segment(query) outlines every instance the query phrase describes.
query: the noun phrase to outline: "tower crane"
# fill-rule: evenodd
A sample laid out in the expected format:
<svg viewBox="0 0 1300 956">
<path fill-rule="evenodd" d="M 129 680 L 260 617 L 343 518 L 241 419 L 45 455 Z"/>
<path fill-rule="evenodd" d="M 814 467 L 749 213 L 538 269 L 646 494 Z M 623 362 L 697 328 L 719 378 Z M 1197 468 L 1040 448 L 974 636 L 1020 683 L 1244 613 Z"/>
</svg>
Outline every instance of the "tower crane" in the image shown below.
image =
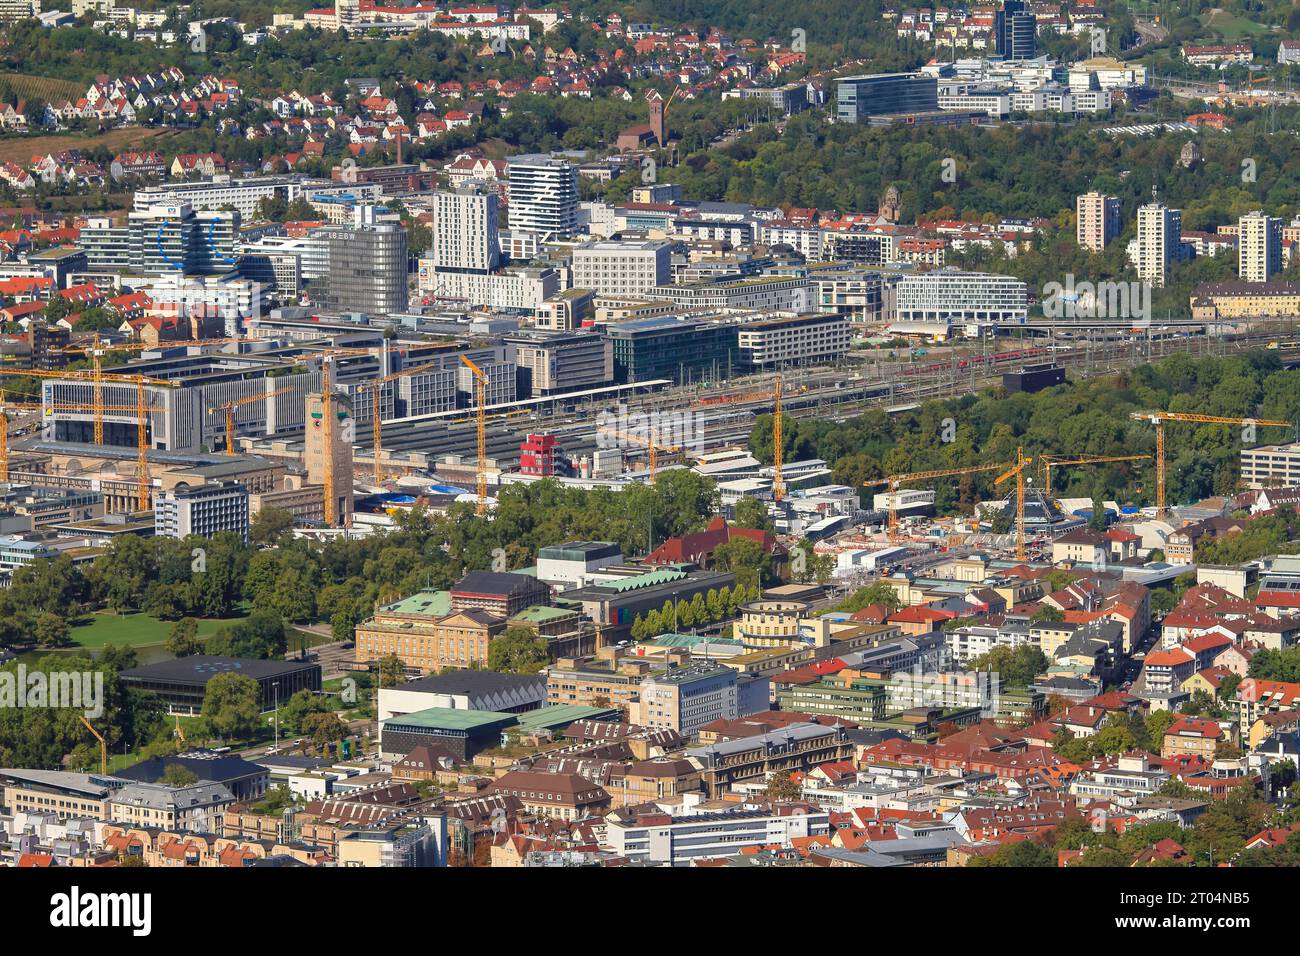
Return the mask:
<svg viewBox="0 0 1300 956">
<path fill-rule="evenodd" d="M 224 344 L 242 340 L 230 338 L 167 342 L 161 342 L 155 345 L 138 342 L 126 342 L 108 345 L 102 344 L 99 333 L 95 332 L 90 345 L 69 346 L 59 350 L 62 353 L 71 353 L 84 354 L 91 358 L 94 389 L 94 444 L 103 445 L 103 417 L 102 413 L 104 376 L 102 362 L 103 356 L 110 352 Z"/>
<path fill-rule="evenodd" d="M 998 485 L 1011 478 L 1016 477 L 1016 517 L 1017 539 L 1017 560 L 1022 561 L 1026 560 L 1024 510 L 1025 496 L 1025 473 L 1032 460 L 1023 456 L 1023 448 L 1017 447 L 1017 463 L 1004 472 L 995 479 L 994 484 Z"/>
<path fill-rule="evenodd" d="M 247 396 L 229 401 L 213 408 L 209 409 L 209 414 L 224 413 L 225 417 L 225 452 L 228 457 L 236 454 L 233 446 L 235 427 L 235 412 L 236 408 L 270 399 L 293 391 L 293 387 L 284 387 L 268 393 Z"/>
<path fill-rule="evenodd" d="M 469 358 L 462 354 L 459 359 L 472 371 L 476 382 L 477 410 L 476 418 L 477 428 L 477 462 L 476 479 L 477 513 L 482 516 L 486 511 L 486 411 L 486 390 L 489 380 L 485 372 Z"/>
<path fill-rule="evenodd" d="M 102 416 L 103 411 L 134 411 L 137 422 L 137 504 L 140 511 L 149 510 L 150 475 L 147 457 L 148 446 L 147 413 L 163 409 L 149 406 L 146 401 L 146 386 L 175 387 L 174 382 L 142 375 L 103 374 L 98 377 L 99 381 L 135 386 L 136 401 L 134 406 L 104 406 L 100 403 L 84 405 L 72 403 L 54 403 L 49 407 L 73 410 L 94 410 L 97 416 Z M 96 384 L 96 378 L 93 373 L 37 370 L 0 370 L 0 375 L 15 375 Z"/>
<path fill-rule="evenodd" d="M 382 441 L 382 413 L 380 400 L 382 387 L 399 379 L 435 369 L 442 363 L 431 362 L 401 370 L 373 380 L 368 383 L 372 396 L 373 460 L 373 477 L 376 485 L 382 480 L 381 465 Z"/>
<path fill-rule="evenodd" d="M 1205 424 L 1253 425 L 1292 428 L 1291 422 L 1251 418 L 1243 418 L 1163 411 L 1131 412 L 1131 420 L 1149 422 L 1155 426 L 1156 436 L 1156 481 L 1157 499 L 1156 503 L 1157 517 L 1162 520 L 1167 516 L 1166 494 L 1166 464 L 1164 426 L 1166 422 L 1179 422 Z"/>
<path fill-rule="evenodd" d="M 682 446 L 659 443 L 652 438 L 608 427 L 602 427 L 598 430 L 603 433 L 609 434 L 644 445 L 648 450 L 648 458 L 649 480 L 651 485 L 655 485 L 658 463 L 658 451 L 679 452 Z"/>
<path fill-rule="evenodd" d="M 1053 490 L 1052 479 L 1052 467 L 1092 464 L 1124 462 L 1143 460 L 1148 460 L 1153 456 L 1147 455 L 1135 455 L 1133 456 L 1087 456 L 1070 459 L 1056 456 L 1039 456 L 1038 460 L 1041 466 L 1044 477 L 1044 489 L 1047 494 L 1051 495 Z"/>
<path fill-rule="evenodd" d="M 773 416 L 773 449 L 774 467 L 773 496 L 776 501 L 783 500 L 786 490 L 783 478 L 782 410 L 783 390 L 783 377 L 779 373 L 776 377 L 771 391 L 740 393 L 731 394 L 697 400 L 696 405 L 744 403 L 770 398 L 774 402 Z"/>
<path fill-rule="evenodd" d="M 131 413 L 137 422 L 137 511 L 147 511 L 151 508 L 150 494 L 151 476 L 147 458 L 148 446 L 147 417 L 149 413 L 166 411 L 163 407 L 144 404 L 144 383 L 137 383 L 137 403 L 130 405 L 98 405 L 70 403 L 53 403 L 45 407 L 50 411 L 71 411 L 80 412 L 95 411 L 99 413 Z"/>
<path fill-rule="evenodd" d="M 84 725 L 98 741 L 100 745 L 101 765 L 101 774 L 107 776 L 107 746 L 106 739 L 98 732 L 84 715 L 79 718 Z"/>
<path fill-rule="evenodd" d="M 897 491 L 903 482 L 915 480 L 923 480 L 987 472 L 1007 468 L 1005 463 L 962 468 L 933 470 L 894 475 L 875 481 L 867 483 L 866 487 L 872 487 L 884 484 L 889 486 L 888 533 L 890 542 L 898 541 Z"/>
</svg>

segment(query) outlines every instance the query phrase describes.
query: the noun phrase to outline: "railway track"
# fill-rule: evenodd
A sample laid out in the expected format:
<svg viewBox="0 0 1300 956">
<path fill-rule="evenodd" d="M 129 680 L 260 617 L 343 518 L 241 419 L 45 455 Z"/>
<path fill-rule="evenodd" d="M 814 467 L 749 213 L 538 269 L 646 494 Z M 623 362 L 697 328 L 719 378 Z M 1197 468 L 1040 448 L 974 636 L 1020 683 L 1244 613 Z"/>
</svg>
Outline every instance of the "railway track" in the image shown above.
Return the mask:
<svg viewBox="0 0 1300 956">
<path fill-rule="evenodd" d="M 1258 349 L 1287 336 L 1285 328 L 1258 328 L 1245 333 L 1217 336 L 1183 334 L 1145 340 L 1117 338 L 1073 345 L 1031 346 L 997 352 L 955 352 L 942 361 L 875 361 L 868 372 L 864 361 L 854 367 L 799 370 L 797 390 L 791 390 L 792 373 L 786 373 L 782 412 L 789 417 L 844 421 L 873 408 L 888 408 L 965 395 L 1001 383 L 1002 374 L 1035 363 L 1053 361 L 1088 378 L 1119 371 L 1181 353 L 1197 356 L 1238 354 Z M 772 389 L 775 374 L 750 376 L 726 387 L 681 387 L 628 400 L 628 413 L 677 412 L 701 416 L 702 447 L 691 451 L 713 451 L 747 439 L 758 416 L 773 411 Z M 551 414 L 523 414 L 488 423 L 488 456 L 508 461 L 517 455 L 519 443 L 528 432 L 553 432 L 568 455 L 589 455 L 598 449 L 597 414 L 615 409 L 614 403 L 587 401 Z M 473 456 L 475 448 L 474 425 L 469 420 L 433 423 L 395 423 L 384 428 L 384 446 L 390 450 Z M 1284 360 L 1300 361 L 1300 341 L 1295 352 L 1281 351 Z M 628 457 L 636 461 L 644 455 L 643 448 L 627 448 Z M 720 397 L 737 394 L 743 397 L 723 402 Z M 360 436 L 367 448 L 368 428 Z"/>
</svg>

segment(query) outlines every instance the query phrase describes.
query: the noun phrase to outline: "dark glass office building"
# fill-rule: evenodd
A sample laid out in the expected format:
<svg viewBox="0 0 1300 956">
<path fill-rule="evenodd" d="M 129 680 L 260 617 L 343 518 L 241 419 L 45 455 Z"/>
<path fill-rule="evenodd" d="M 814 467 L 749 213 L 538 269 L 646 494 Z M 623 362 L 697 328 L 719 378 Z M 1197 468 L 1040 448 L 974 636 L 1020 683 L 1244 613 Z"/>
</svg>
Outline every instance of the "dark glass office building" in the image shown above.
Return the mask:
<svg viewBox="0 0 1300 956">
<path fill-rule="evenodd" d="M 995 36 L 996 52 L 1005 59 L 1017 60 L 1033 58 L 1036 54 L 1036 19 L 1028 3 L 1023 0 L 1004 0 L 1002 7 L 995 15 Z"/>
<path fill-rule="evenodd" d="M 937 78 L 920 73 L 897 73 L 846 77 L 837 79 L 837 122 L 856 123 L 866 121 L 870 116 L 934 112 L 938 110 Z"/>
<path fill-rule="evenodd" d="M 612 343 L 615 382 L 622 384 L 667 379 L 679 384 L 730 376 L 732 367 L 740 362 L 737 325 L 723 323 L 682 320 L 669 315 L 608 325 L 605 333 Z"/>
</svg>

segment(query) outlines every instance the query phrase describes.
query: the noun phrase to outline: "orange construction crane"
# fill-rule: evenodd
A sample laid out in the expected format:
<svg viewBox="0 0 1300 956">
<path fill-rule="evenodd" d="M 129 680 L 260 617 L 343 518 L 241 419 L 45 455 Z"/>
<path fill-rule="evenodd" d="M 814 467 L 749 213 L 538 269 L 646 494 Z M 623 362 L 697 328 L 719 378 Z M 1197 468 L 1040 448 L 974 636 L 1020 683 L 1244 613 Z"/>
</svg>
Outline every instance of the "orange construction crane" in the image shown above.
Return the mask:
<svg viewBox="0 0 1300 956">
<path fill-rule="evenodd" d="M 50 411 L 76 411 L 81 412 L 92 411 L 101 416 L 105 412 L 132 413 L 137 423 L 137 511 L 147 511 L 151 509 L 150 492 L 152 481 L 146 453 L 149 447 L 147 426 L 149 413 L 166 411 L 163 407 L 145 405 L 145 397 L 144 382 L 136 382 L 137 402 L 133 405 L 116 405 L 64 403 L 54 403 L 45 407 Z"/>
<path fill-rule="evenodd" d="M 373 456 L 373 479 L 377 485 L 382 479 L 381 463 L 382 443 L 382 421 L 381 394 L 382 386 L 403 378 L 438 368 L 441 363 L 432 362 L 400 370 L 367 383 L 371 391 L 372 400 Z"/>
<path fill-rule="evenodd" d="M 220 412 L 225 414 L 225 452 L 228 457 L 236 454 L 233 446 L 235 427 L 235 409 L 244 405 L 253 404 L 294 391 L 292 387 L 284 387 L 268 393 L 248 396 L 230 401 L 209 410 L 209 414 L 215 414 Z"/>
<path fill-rule="evenodd" d="M 477 426 L 477 470 L 476 477 L 477 513 L 482 516 L 486 511 L 487 486 L 486 471 L 486 388 L 489 382 L 488 375 L 477 365 L 463 354 L 459 358 L 472 372 L 476 380 L 477 412 L 476 416 Z"/>
<path fill-rule="evenodd" d="M 1242 418 L 1162 411 L 1150 412 L 1134 412 L 1129 415 L 1132 420 L 1153 423 L 1156 431 L 1156 474 L 1157 498 L 1156 503 L 1157 517 L 1162 520 L 1167 516 L 1166 493 L 1166 464 L 1164 426 L 1166 422 L 1180 422 L 1204 424 L 1223 424 L 1243 426 L 1247 425 L 1293 428 L 1291 422 L 1251 418 Z"/>
<path fill-rule="evenodd" d="M 1024 511 L 1025 497 L 1025 473 L 1033 458 L 1024 457 L 1022 448 L 1017 448 L 1017 463 L 1004 472 L 995 479 L 994 484 L 999 485 L 1012 477 L 1016 477 L 1016 523 L 1017 545 L 1017 560 L 1022 561 L 1026 560 Z"/>
<path fill-rule="evenodd" d="M 888 530 L 889 540 L 894 543 L 898 538 L 897 492 L 903 482 L 915 480 L 925 480 L 946 477 L 959 476 L 998 470 L 1009 466 L 1002 464 L 987 465 L 962 468 L 934 470 L 895 475 L 867 483 L 866 488 L 884 484 L 889 486 Z"/>
<path fill-rule="evenodd" d="M 785 496 L 786 489 L 783 478 L 783 437 L 782 414 L 783 384 L 782 376 L 777 374 L 771 392 L 751 392 L 730 394 L 700 399 L 695 402 L 696 405 L 729 404 L 771 399 L 774 403 L 773 416 L 773 449 L 774 467 L 773 496 L 775 501 L 781 501 Z"/>
<path fill-rule="evenodd" d="M 1050 496 L 1053 490 L 1052 479 L 1052 467 L 1092 464 L 1124 462 L 1143 460 L 1148 460 L 1153 456 L 1147 455 L 1135 456 L 1089 456 L 1070 459 L 1054 456 L 1039 456 L 1039 460 L 1044 477 L 1044 491 Z"/>
<path fill-rule="evenodd" d="M 607 427 L 601 427 L 598 431 L 609 434 L 644 445 L 648 450 L 648 459 L 649 481 L 651 485 L 655 485 L 658 466 L 658 451 L 679 452 L 682 446 L 663 444 L 644 436 Z"/>
<path fill-rule="evenodd" d="M 101 760 L 101 774 L 107 776 L 107 744 L 105 739 L 93 726 L 85 716 L 80 716 L 80 720 L 99 742 L 100 746 Z"/>
</svg>

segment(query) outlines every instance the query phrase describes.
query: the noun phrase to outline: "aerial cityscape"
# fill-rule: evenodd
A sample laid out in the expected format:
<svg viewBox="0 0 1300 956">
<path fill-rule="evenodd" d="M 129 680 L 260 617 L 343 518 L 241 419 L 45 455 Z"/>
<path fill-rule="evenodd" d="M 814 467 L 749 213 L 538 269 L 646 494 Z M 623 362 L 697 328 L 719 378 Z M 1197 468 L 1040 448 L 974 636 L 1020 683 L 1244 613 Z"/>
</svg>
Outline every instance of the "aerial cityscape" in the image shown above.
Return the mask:
<svg viewBox="0 0 1300 956">
<path fill-rule="evenodd" d="M 894 5 L 887 0 L 498 4 L 194 0 L 190 3 L 0 0 L 0 866 L 80 875 L 48 914 L 51 926 L 125 926 L 94 893 L 135 869 L 378 868 L 1204 869 L 1226 887 L 1238 869 L 1300 866 L 1300 4 L 1101 1 Z M 1203 926 L 1250 927 L 1221 906 Z"/>
</svg>

